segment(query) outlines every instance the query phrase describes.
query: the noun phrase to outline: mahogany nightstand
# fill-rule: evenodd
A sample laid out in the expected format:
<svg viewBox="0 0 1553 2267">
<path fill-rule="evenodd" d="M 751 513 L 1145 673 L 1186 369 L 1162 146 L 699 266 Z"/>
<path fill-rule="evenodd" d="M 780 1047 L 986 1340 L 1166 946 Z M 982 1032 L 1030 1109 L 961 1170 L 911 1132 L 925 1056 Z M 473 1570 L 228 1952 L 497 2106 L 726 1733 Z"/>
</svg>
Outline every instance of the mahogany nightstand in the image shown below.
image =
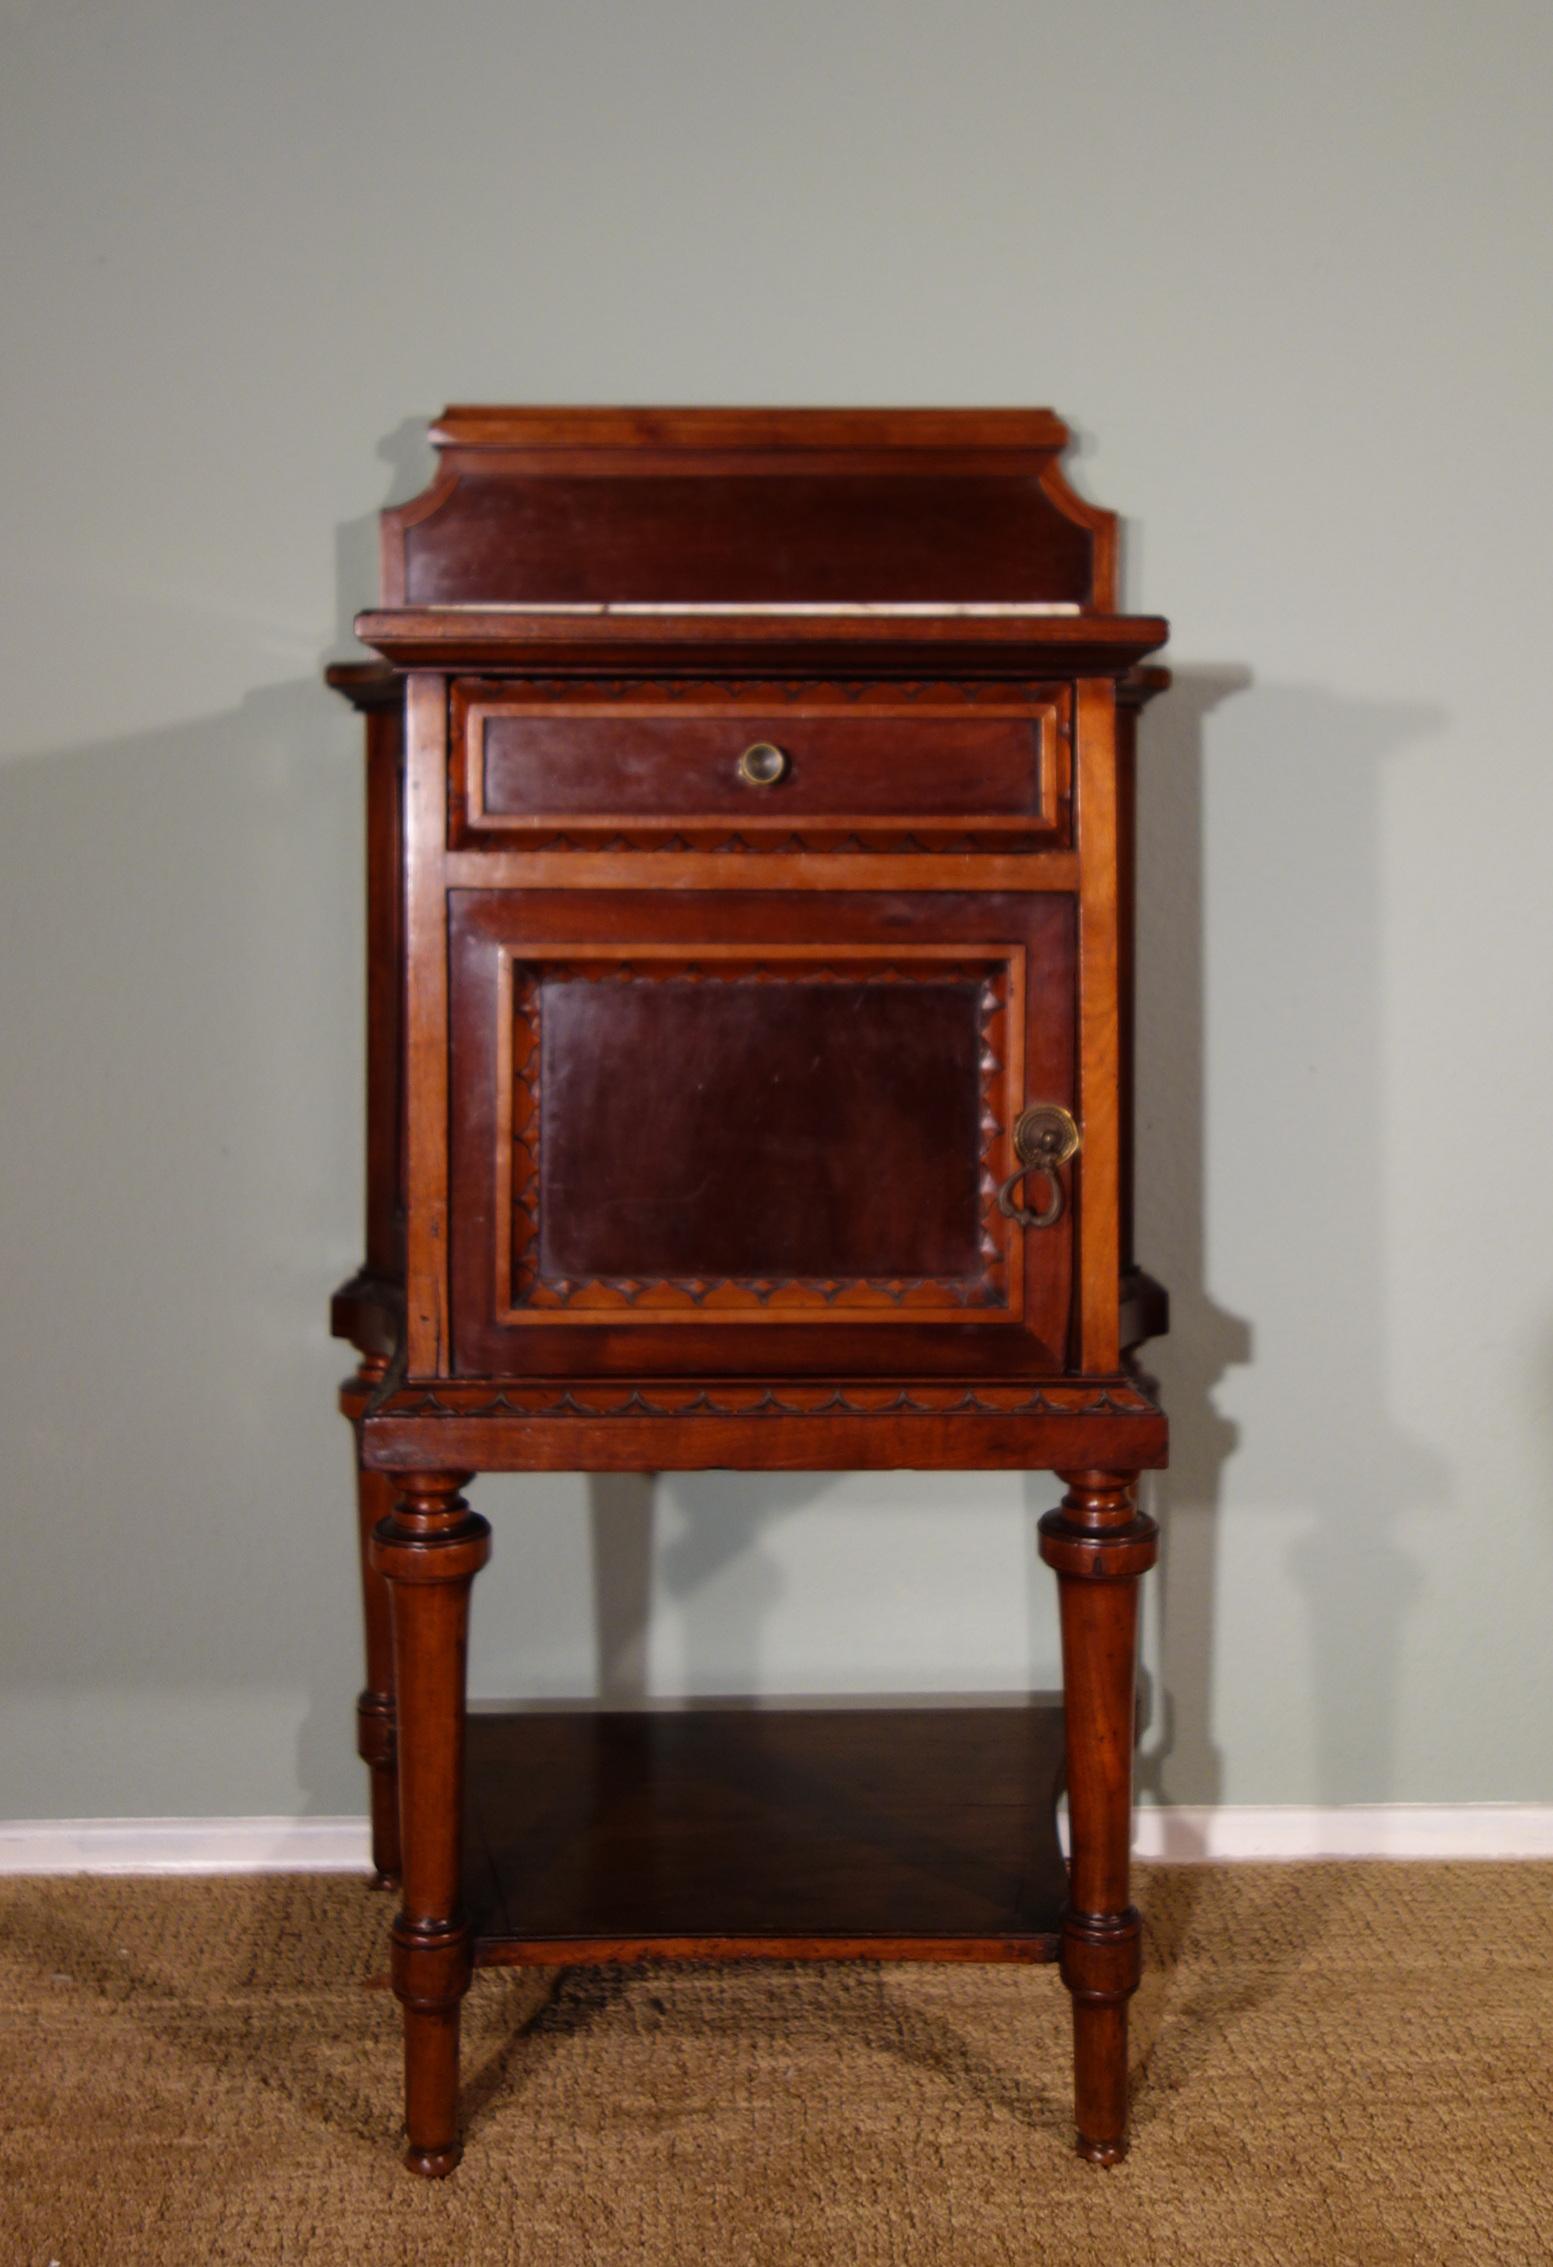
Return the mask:
<svg viewBox="0 0 1553 2267">
<path fill-rule="evenodd" d="M 1166 1421 L 1127 1356 L 1165 1317 L 1130 1253 L 1133 733 L 1166 624 L 1115 612 L 1115 521 L 1066 486 L 1063 425 L 1048 412 L 452 409 L 433 428 L 442 468 L 424 495 L 383 515 L 383 606 L 357 623 L 378 661 L 328 672 L 367 720 L 368 1212 L 365 1268 L 334 1300 L 333 1326 L 362 1356 L 341 1400 L 356 1426 L 368 1665 L 359 1718 L 379 1878 L 402 1881 L 393 1978 L 404 2008 L 409 2164 L 436 2175 L 457 2163 L 458 2012 L 474 1964 L 697 1957 L 1059 1960 L 1074 2006 L 1079 2151 L 1106 2164 L 1125 2150 L 1126 2005 L 1139 1977 L 1140 1922 L 1127 1897 L 1138 1585 L 1157 1547 L 1135 1483 L 1166 1460 Z M 1060 1583 L 1066 1722 L 1037 1708 L 477 1715 L 465 1725 L 468 1594 L 490 1536 L 460 1490 L 478 1471 L 1050 1469 L 1067 1484 L 1039 1539 Z M 1066 1777 L 1072 1867 L 1056 1844 L 1055 1798 Z"/>
</svg>

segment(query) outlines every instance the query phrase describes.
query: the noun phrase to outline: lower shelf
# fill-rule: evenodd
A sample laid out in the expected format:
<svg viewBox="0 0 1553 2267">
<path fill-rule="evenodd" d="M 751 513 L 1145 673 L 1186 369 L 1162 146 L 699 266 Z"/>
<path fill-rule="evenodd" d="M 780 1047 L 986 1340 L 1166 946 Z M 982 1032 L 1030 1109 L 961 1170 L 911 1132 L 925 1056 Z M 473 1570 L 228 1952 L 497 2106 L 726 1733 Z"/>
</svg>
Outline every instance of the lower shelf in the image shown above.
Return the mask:
<svg viewBox="0 0 1553 2267">
<path fill-rule="evenodd" d="M 480 1964 L 557 1963 L 648 1958 L 884 1958 L 1042 1961 L 1054 1958 L 1067 1878 L 1055 1827 L 1063 1758 L 1061 1705 L 1041 1702 L 1013 1706 L 805 1710 L 717 1709 L 635 1713 L 471 1710 L 468 1727 L 464 1891 Z"/>
</svg>

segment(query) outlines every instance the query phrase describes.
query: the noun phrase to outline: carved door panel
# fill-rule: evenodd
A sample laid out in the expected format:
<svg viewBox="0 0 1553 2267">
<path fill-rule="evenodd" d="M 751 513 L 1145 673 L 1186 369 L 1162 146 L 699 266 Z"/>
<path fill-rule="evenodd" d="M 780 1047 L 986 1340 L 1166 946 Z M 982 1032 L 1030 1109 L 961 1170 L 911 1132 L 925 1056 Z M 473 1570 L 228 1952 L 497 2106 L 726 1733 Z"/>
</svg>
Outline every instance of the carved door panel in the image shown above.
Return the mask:
<svg viewBox="0 0 1553 2267">
<path fill-rule="evenodd" d="M 1074 907 L 1064 895 L 664 893 L 456 891 L 450 899 L 452 1078 L 452 1291 L 455 1367 L 464 1375 L 1003 1375 L 1057 1372 L 1067 1360 L 1075 1206 L 1040 1231 L 1021 1226 L 998 1207 L 998 1189 L 1014 1170 L 1013 1125 L 1029 1099 L 1074 1108 Z"/>
</svg>

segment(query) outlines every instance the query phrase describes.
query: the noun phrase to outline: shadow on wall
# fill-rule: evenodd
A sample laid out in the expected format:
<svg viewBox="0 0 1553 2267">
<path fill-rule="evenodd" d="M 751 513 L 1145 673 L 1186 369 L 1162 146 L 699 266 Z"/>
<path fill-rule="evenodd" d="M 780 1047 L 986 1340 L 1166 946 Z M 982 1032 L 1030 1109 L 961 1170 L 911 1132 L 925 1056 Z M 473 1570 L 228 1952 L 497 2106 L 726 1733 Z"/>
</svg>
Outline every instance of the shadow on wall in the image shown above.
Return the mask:
<svg viewBox="0 0 1553 2267">
<path fill-rule="evenodd" d="M 1291 1583 L 1303 1596 L 1309 1646 L 1301 1658 L 1269 1650 L 1261 1709 L 1296 1720 L 1295 1745 L 1309 1738 L 1319 1801 L 1384 1800 L 1392 1785 L 1401 1629 L 1422 1577 L 1397 1540 L 1400 1510 L 1441 1498 L 1445 1477 L 1438 1461 L 1387 1423 L 1379 814 L 1387 764 L 1442 721 L 1422 704 L 1361 702 L 1298 688 L 1255 687 L 1241 668 L 1185 667 L 1145 718 L 1139 772 L 1139 1257 L 1172 1291 L 1172 1333 L 1147 1352 L 1172 1417 L 1172 1465 L 1150 1485 L 1163 1543 L 1153 1602 L 1159 1699 L 1139 1760 L 1139 1793 L 1148 1801 L 1205 1806 L 1226 1799 L 1222 1724 L 1213 1700 L 1227 1472 L 1241 1428 L 1215 1405 L 1215 1390 L 1252 1361 L 1288 1369 L 1278 1435 L 1304 1443 L 1273 1508 L 1309 1507 L 1310 1532 L 1287 1562 L 1269 1557 L 1256 1579 L 1269 1599 Z M 1239 1235 L 1262 1255 L 1245 1270 L 1279 1286 L 1253 1325 L 1215 1300 L 1209 1281 L 1235 1277 Z M 1208 779 L 1227 871 L 1213 874 L 1214 938 L 1205 936 Z M 1243 1066 L 1219 1035 L 1255 1031 L 1266 1041 Z M 1215 1250 L 1208 1246 L 1208 1191 L 1214 1198 Z M 1259 1632 L 1242 1627 L 1240 1649 L 1255 1650 Z M 1249 1745 L 1278 1746 L 1265 1728 Z"/>
<path fill-rule="evenodd" d="M 58 1816 L 45 1777 L 57 1767 L 82 1811 L 122 1808 L 108 1777 L 124 1763 L 94 1712 L 110 1692 L 138 1752 L 196 1696 L 208 1718 L 136 1770 L 135 1808 L 221 1807 L 211 1711 L 272 1726 L 276 1695 L 308 1690 L 299 1765 L 309 1807 L 340 1811 L 358 1801 L 348 1722 L 358 1663 L 338 1618 L 352 1591 L 347 1437 L 331 1407 L 323 1302 L 358 1257 L 360 1003 L 338 976 L 359 959 L 359 787 L 354 721 L 311 680 L 263 690 L 226 715 L 0 767 L 0 890 L 11 939 L 0 963 L 0 1008 L 25 1073 L 6 1106 L 8 1474 L 12 1545 L 35 1574 L 12 1591 L 4 1651 L 8 1691 L 58 1732 L 0 1809 Z M 1160 1699 L 1139 1770 L 1146 1798 L 1199 1805 L 1224 1795 L 1223 1732 L 1213 1701 L 1224 1475 L 1238 1432 L 1213 1399 L 1239 1366 L 1299 1360 L 1279 1438 L 1292 1444 L 1287 1501 L 1310 1511 L 1307 1537 L 1264 1581 L 1303 1592 L 1310 1642 L 1264 1703 L 1310 1726 L 1322 1800 L 1381 1799 L 1391 1786 L 1399 1639 L 1420 1576 L 1398 1540 L 1406 1510 L 1441 1498 L 1441 1469 L 1386 1420 L 1378 812 L 1385 764 L 1437 721 L 1428 710 L 1248 684 L 1243 671 L 1187 669 L 1147 717 L 1141 776 L 1139 1255 L 1172 1287 L 1175 1331 L 1153 1353 L 1174 1421 L 1174 1467 L 1155 1487 L 1166 1539 L 1154 1596 Z M 772 1530 L 829 1484 L 823 1476 L 783 1475 L 692 1491 L 690 1518 L 658 1571 L 680 1601 L 718 1589 L 719 1658 L 737 1638 L 752 1664 L 785 1578 Z M 622 1475 L 591 1487 L 599 1696 L 620 1704 L 646 1697 L 645 1628 L 655 1563 L 651 1480 Z M 1246 1029 L 1245 999 L 1223 1005 L 1260 968 L 1281 1071 L 1274 1082 L 1213 1060 L 1215 1158 L 1204 1153 L 1211 984 L 1217 1029 Z M 1208 1285 L 1235 1277 L 1238 1233 L 1278 1252 L 1279 1300 L 1250 1325 L 1214 1300 Z M 1208 719 L 1216 830 L 1238 875 L 1215 874 L 1215 950 L 1203 938 Z M 1210 1264 L 1204 1197 L 1212 1172 L 1218 1249 Z M 342 558 L 372 534 L 365 521 L 341 532 Z"/>
<path fill-rule="evenodd" d="M 359 1665 L 339 1615 L 353 1595 L 347 1437 L 331 1406 L 326 1293 L 359 1259 L 359 993 L 360 823 L 356 722 L 311 679 L 265 689 L 224 715 L 0 766 L 0 1006 L 19 1064 L 5 1113 L 7 1459 L 12 1546 L 34 1573 L 10 1592 L 4 1648 L 6 1691 L 50 1730 L 33 1761 L 18 1740 L 2 1814 L 60 1815 L 53 1773 L 82 1813 L 124 1808 L 118 1778 L 135 1752 L 134 1808 L 223 1808 L 215 1718 L 273 1737 L 275 1709 L 307 1690 L 299 1765 L 309 1808 L 340 1811 L 360 1801 L 348 1725 Z M 1390 1787 L 1398 1641 L 1419 1577 L 1397 1538 L 1404 1509 L 1441 1496 L 1441 1472 L 1384 1417 L 1379 812 L 1386 763 L 1438 721 L 1429 710 L 1249 684 L 1243 670 L 1186 669 L 1144 720 L 1140 865 L 1140 1257 L 1172 1287 L 1175 1334 L 1153 1352 L 1175 1423 L 1175 1466 L 1156 1488 L 1166 1545 L 1154 1597 L 1161 1702 L 1145 1743 L 1140 1786 L 1156 1801 L 1212 1803 L 1225 1789 L 1213 1690 L 1223 1477 L 1237 1431 L 1213 1397 L 1240 1366 L 1299 1363 L 1278 1444 L 1291 1443 L 1288 1501 L 1309 1510 L 1308 1539 L 1265 1582 L 1304 1593 L 1310 1648 L 1265 1703 L 1313 1724 L 1322 1799 L 1376 1799 Z M 752 1665 L 786 1579 L 774 1531 L 830 1484 L 823 1475 L 698 1481 L 658 1574 L 678 1601 L 718 1594 L 719 1660 L 742 1648 Z M 628 1475 L 592 1483 L 594 1609 L 601 1697 L 626 1702 L 646 1696 L 645 1627 L 655 1563 L 651 1481 Z M 1204 1155 L 1211 984 L 1216 1032 L 1249 1029 L 1244 987 L 1259 968 L 1279 1076 L 1212 1061 L 1216 1157 Z M 1208 1290 L 1238 1276 L 1237 1237 L 1267 1245 L 1288 1239 L 1256 1336 Z M 375 516 L 339 530 L 340 643 L 374 583 Z M 411 421 L 385 442 L 395 495 L 416 492 L 428 470 L 423 425 Z M 1207 778 L 1227 871 L 1214 873 L 1214 949 L 1203 938 Z M 262 1808 L 265 1760 L 227 1798 Z M 1217 1250 L 1206 1247 L 1205 1191 L 1212 1171 Z M 114 1695 L 119 1729 L 104 1732 L 101 1695 Z M 272 1806 L 291 1807 L 276 1766 Z"/>
<path fill-rule="evenodd" d="M 354 636 L 355 614 L 378 604 L 381 595 L 380 518 L 377 511 L 337 525 L 335 541 L 337 611 L 335 657 L 359 661 L 369 657 Z M 405 419 L 380 441 L 376 454 L 391 469 L 383 509 L 409 501 L 429 486 L 437 470 L 436 454 L 427 436 L 436 413 Z"/>
<path fill-rule="evenodd" d="M 274 1721 L 333 1662 L 328 1745 L 307 1741 L 303 1762 L 314 1807 L 343 1810 L 356 1800 L 345 1729 L 356 1668 L 338 1644 L 338 1600 L 351 1597 L 346 1449 L 329 1401 L 323 1278 L 353 1266 L 359 1233 L 359 997 L 336 973 L 359 960 L 360 790 L 352 720 L 307 680 L 264 689 L 227 714 L 0 765 L 0 1007 L 12 1069 L 4 1120 L 7 1521 L 13 1559 L 29 1576 L 10 1587 L 1 1657 L 17 1724 L 37 1722 L 36 1750 L 10 1756 L 4 1815 L 293 1808 L 290 1755 Z M 224 1771 L 229 1746 L 262 1730 L 275 1747 Z"/>
<path fill-rule="evenodd" d="M 348 1443 L 328 1386 L 349 1364 L 324 1338 L 328 1292 L 360 1259 L 361 789 L 358 720 L 313 677 L 256 691 L 230 712 L 0 763 L 0 1017 L 11 1074 L 0 1132 L 0 1197 L 7 1298 L 0 1313 L 11 1551 L 29 1573 L 0 1603 L 0 1667 L 10 1724 L 0 1816 L 295 1810 L 285 1720 L 307 1693 L 298 1764 L 308 1809 L 342 1813 L 361 1802 L 349 1726 L 360 1661 L 340 1622 L 354 1596 Z M 356 654 L 350 618 L 377 590 L 375 513 L 338 529 L 334 652 Z M 421 488 L 432 464 L 423 421 L 408 421 L 382 444 L 395 499 Z"/>
<path fill-rule="evenodd" d="M 1258 1581 L 1302 1598 L 1306 1645 L 1270 1650 L 1264 1707 L 1268 1718 L 1251 1748 L 1310 1748 L 1321 1801 L 1383 1800 L 1393 1785 L 1400 1638 L 1422 1578 L 1398 1538 L 1404 1516 L 1444 1495 L 1443 1468 L 1385 1419 L 1379 812 L 1387 765 L 1440 721 L 1422 705 L 1367 703 L 1291 688 L 1255 688 L 1243 668 L 1185 668 L 1145 719 L 1140 769 L 1139 1258 L 1171 1286 L 1173 1332 L 1148 1352 L 1173 1418 L 1173 1466 L 1150 1485 L 1164 1540 L 1153 1592 L 1155 1682 L 1138 1774 L 1144 1800 L 1203 1806 L 1225 1799 L 1223 1733 L 1213 1697 L 1227 1474 L 1240 1430 L 1215 1397 L 1234 1401 L 1234 1372 L 1271 1359 L 1290 1372 L 1280 1431 L 1305 1443 L 1275 1506 L 1309 1508 L 1309 1535 L 1287 1559 L 1269 1557 Z M 783 1592 L 774 1526 L 811 1503 L 822 1476 L 783 1475 L 690 1492 L 692 1517 L 664 1557 L 661 1582 L 682 1603 L 718 1584 L 720 1659 L 727 1661 L 731 1610 L 753 1672 L 763 1622 Z M 635 1476 L 594 1482 L 592 1536 L 600 1697 L 627 1706 L 647 1696 L 646 1625 L 654 1578 L 652 1482 Z M 1238 1226 L 1264 1257 L 1244 1271 L 1278 1286 L 1258 1329 L 1214 1298 L 1209 1281 L 1235 1276 Z M 1216 1054 L 1212 1067 L 1215 1137 L 1240 1151 L 1208 1156 L 1209 1000 L 1218 1032 L 1260 1021 L 1274 1065 Z M 1217 830 L 1237 873 L 1215 876 L 1215 952 L 1205 940 L 1205 825 L 1211 739 Z M 1048 1628 L 1047 1576 L 1031 1557 L 1032 1627 Z M 1032 1515 L 1054 1500 L 1054 1483 L 1038 1475 L 1026 1493 Z M 1209 1173 L 1220 1245 L 1216 1265 L 1207 1249 Z M 1238 1645 L 1256 1648 L 1240 1599 Z M 747 1574 L 731 1591 L 722 1576 L 738 1561 Z"/>
</svg>

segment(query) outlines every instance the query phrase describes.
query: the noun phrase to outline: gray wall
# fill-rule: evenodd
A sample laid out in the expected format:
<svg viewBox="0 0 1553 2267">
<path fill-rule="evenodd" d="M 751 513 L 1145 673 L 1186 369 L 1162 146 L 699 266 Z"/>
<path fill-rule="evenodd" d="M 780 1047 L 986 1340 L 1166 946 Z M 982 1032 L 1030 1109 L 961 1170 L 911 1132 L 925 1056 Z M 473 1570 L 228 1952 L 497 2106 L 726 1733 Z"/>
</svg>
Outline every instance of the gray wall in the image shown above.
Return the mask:
<svg viewBox="0 0 1553 2267">
<path fill-rule="evenodd" d="M 1548 762 L 1550 12 L 1537 0 L 1283 5 L 787 0 L 787 5 L 408 4 L 12 3 L 5 11 L 0 197 L 4 220 L 3 1108 L 5 1564 L 0 1816 L 354 1810 L 350 1702 L 358 1677 L 347 1464 L 324 1301 L 359 1253 L 359 829 L 355 723 L 316 684 L 374 586 L 371 515 L 425 478 L 416 427 L 445 400 L 1052 403 L 1079 421 L 1078 482 L 1128 515 L 1129 600 L 1171 614 L 1181 689 L 1149 718 L 1144 817 L 1143 1248 L 1175 1287 L 1178 1332 L 1161 1361 L 1179 1439 L 1153 1616 L 1145 1787 L 1167 1801 L 1550 1798 L 1550 1178 L 1553 771 Z M 1054 1675 L 1054 1614 L 1030 1544 L 1045 1481 L 714 1477 L 485 1487 L 498 1553 L 476 1596 L 476 1684 L 487 1692 L 1008 1688 Z"/>
</svg>

